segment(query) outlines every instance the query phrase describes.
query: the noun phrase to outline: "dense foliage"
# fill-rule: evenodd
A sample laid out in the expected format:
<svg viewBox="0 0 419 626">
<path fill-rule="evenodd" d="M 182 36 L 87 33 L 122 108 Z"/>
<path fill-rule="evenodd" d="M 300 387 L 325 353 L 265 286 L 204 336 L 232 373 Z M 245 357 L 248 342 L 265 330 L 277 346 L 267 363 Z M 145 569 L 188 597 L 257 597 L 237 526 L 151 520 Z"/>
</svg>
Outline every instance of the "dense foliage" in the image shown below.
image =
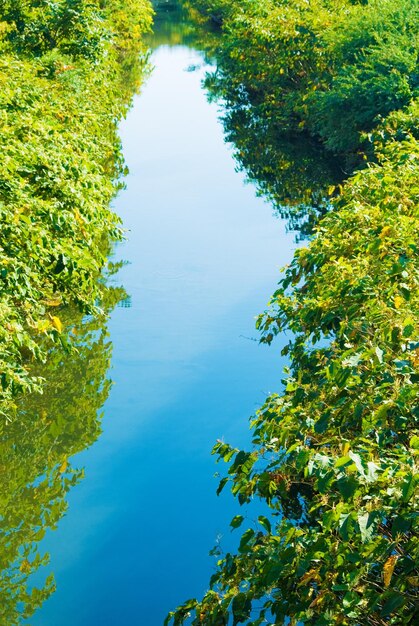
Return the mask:
<svg viewBox="0 0 419 626">
<path fill-rule="evenodd" d="M 328 148 L 335 152 L 354 153 L 361 147 L 361 133 L 372 129 L 379 118 L 409 103 L 419 85 L 417 69 L 419 9 L 416 0 L 372 0 L 368 2 L 353 0 L 292 0 L 244 0 L 240 2 L 221 0 L 196 0 L 188 3 L 194 7 L 203 7 L 214 23 L 222 23 L 223 39 L 218 51 L 221 64 L 228 62 L 230 86 L 234 106 L 243 102 L 257 109 L 267 122 L 272 121 L 283 130 L 307 129 L 311 134 L 321 138 Z"/>
<path fill-rule="evenodd" d="M 109 385 L 105 378 L 110 355 L 105 324 L 108 312 L 121 296 L 121 291 L 107 287 L 105 274 L 114 269 L 108 258 L 113 241 L 121 237 L 120 223 L 108 206 L 120 186 L 120 177 L 124 170 L 117 130 L 118 121 L 126 111 L 146 69 L 146 55 L 141 36 L 151 27 L 151 9 L 147 0 L 0 0 L 0 386 L 0 465 L 2 469 L 0 531 L 0 623 L 11 626 L 30 616 L 55 587 L 52 577 L 35 587 L 30 577 L 47 560 L 36 547 L 48 528 L 54 528 L 66 508 L 65 495 L 82 473 L 71 468 L 69 457 L 95 442 L 100 430 L 99 410 L 106 397 Z"/>
<path fill-rule="evenodd" d="M 15 394 L 26 389 L 40 388 L 40 381 L 31 374 L 31 361 L 46 358 L 46 352 L 41 346 L 45 335 L 54 343 L 67 344 L 60 318 L 60 308 L 73 303 L 86 312 L 93 313 L 100 302 L 102 284 L 98 279 L 106 261 L 111 239 L 120 237 L 119 220 L 108 208 L 117 188 L 123 166 L 116 126 L 139 82 L 142 64 L 138 56 L 144 52 L 140 36 L 150 25 L 150 9 L 146 0 L 0 0 L 0 142 L 2 147 L 0 161 L 0 278 L 0 377 L 2 388 L 0 410 L 5 420 L 12 417 Z"/>
<path fill-rule="evenodd" d="M 278 333 L 288 332 L 290 339 L 283 352 L 290 358 L 282 393 L 270 396 L 251 422 L 254 447 L 248 452 L 218 441 L 213 452 L 230 467 L 218 490 L 228 484 L 241 504 L 260 498 L 261 514 L 256 523 L 242 534 L 236 554 L 220 552 L 216 570 L 203 600 L 188 600 L 168 617 L 167 623 L 215 626 L 231 624 L 396 625 L 416 623 L 419 579 L 418 509 L 419 398 L 419 269 L 418 265 L 419 197 L 418 105 L 417 101 L 418 5 L 412 0 L 320 0 L 283 2 L 279 0 L 197 0 L 188 4 L 200 10 L 197 21 L 210 20 L 221 32 L 215 52 L 218 68 L 210 80 L 226 102 L 227 118 L 245 112 L 246 145 L 250 145 L 252 119 L 257 119 L 257 145 L 264 141 L 263 121 L 271 144 L 275 132 L 308 136 L 357 170 L 344 184 L 329 190 L 328 212 L 318 219 L 310 244 L 297 250 L 274 295 L 269 309 L 257 319 L 263 342 L 270 343 Z M 246 518 L 239 514 L 230 522 L 234 529 L 242 525 Z M 242 154 L 238 153 L 244 167 L 257 161 Z"/>
</svg>

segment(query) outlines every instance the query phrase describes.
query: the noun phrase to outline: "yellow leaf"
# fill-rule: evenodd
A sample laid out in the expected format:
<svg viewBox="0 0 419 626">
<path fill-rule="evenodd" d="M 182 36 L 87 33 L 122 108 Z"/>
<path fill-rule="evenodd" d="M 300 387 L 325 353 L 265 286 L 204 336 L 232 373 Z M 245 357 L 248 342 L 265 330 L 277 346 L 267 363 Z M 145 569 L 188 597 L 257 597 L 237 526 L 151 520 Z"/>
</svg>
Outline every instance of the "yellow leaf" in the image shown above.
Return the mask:
<svg viewBox="0 0 419 626">
<path fill-rule="evenodd" d="M 53 326 L 57 329 L 59 333 L 61 333 L 63 329 L 63 326 L 61 321 L 58 317 L 54 316 L 51 317 L 51 318 Z"/>
<path fill-rule="evenodd" d="M 418 367 L 419 367 L 419 350 L 415 350 L 415 352 L 410 356 L 410 360 L 411 360 L 415 368 Z"/>
<path fill-rule="evenodd" d="M 349 442 L 345 442 L 342 447 L 342 450 L 343 456 L 346 456 L 350 449 L 350 444 Z"/>
<path fill-rule="evenodd" d="M 395 566 L 398 559 L 398 555 L 393 555 L 388 558 L 383 567 L 383 575 L 384 587 L 387 588 L 389 587 Z"/>
<path fill-rule="evenodd" d="M 329 186 L 327 192 L 330 197 L 334 192 L 336 188 L 334 185 L 330 185 L 332 186 Z"/>
<path fill-rule="evenodd" d="M 81 215 L 77 209 L 76 209 L 74 213 L 76 221 L 80 224 L 84 222 L 85 221 L 83 217 Z"/>
<path fill-rule="evenodd" d="M 23 573 L 30 573 L 31 571 L 31 565 L 28 560 L 25 559 L 21 564 L 19 570 Z"/>
<path fill-rule="evenodd" d="M 68 462 L 67 459 L 65 459 L 59 469 L 59 471 L 62 475 L 66 471 L 68 466 Z"/>
<path fill-rule="evenodd" d="M 383 239 L 387 236 L 392 232 L 392 227 L 388 226 L 384 226 L 379 236 L 382 240 Z"/>
<path fill-rule="evenodd" d="M 62 303 L 62 299 L 60 298 L 57 298 L 53 299 L 48 299 L 44 300 L 44 302 L 47 306 L 54 307 L 60 306 Z"/>
<path fill-rule="evenodd" d="M 403 303 L 403 298 L 400 296 L 395 296 L 394 301 L 394 305 L 396 309 L 399 309 Z"/>
<path fill-rule="evenodd" d="M 320 582 L 321 580 L 320 576 L 317 570 L 313 569 L 311 569 L 303 575 L 298 584 L 298 586 L 305 584 L 313 580 L 317 582 Z"/>
<path fill-rule="evenodd" d="M 51 325 L 49 320 L 45 320 L 45 319 L 38 322 L 35 329 L 37 333 L 41 333 L 45 332 L 49 329 Z"/>
</svg>

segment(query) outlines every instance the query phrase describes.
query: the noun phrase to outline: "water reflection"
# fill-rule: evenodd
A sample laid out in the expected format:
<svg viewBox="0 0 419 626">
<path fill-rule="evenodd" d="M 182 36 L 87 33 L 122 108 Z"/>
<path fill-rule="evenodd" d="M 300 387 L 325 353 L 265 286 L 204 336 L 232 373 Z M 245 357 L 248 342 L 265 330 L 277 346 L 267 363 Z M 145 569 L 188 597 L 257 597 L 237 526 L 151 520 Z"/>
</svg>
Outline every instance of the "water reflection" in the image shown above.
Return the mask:
<svg viewBox="0 0 419 626">
<path fill-rule="evenodd" d="M 317 221 L 329 208 L 330 190 L 341 182 L 345 176 L 342 163 L 323 149 L 320 143 L 305 133 L 292 133 L 280 126 L 275 115 L 264 106 L 250 104 L 234 74 L 234 64 L 229 64 L 227 55 L 223 53 L 218 33 L 207 24 L 203 24 L 192 3 L 185 0 L 155 0 L 153 4 L 156 12 L 154 34 L 149 40 L 151 47 L 182 45 L 193 46 L 203 52 L 215 68 L 208 71 L 204 83 L 209 101 L 219 103 L 226 141 L 233 146 L 234 154 L 239 170 L 245 173 L 248 180 L 256 186 L 258 193 L 271 203 L 281 217 L 288 220 L 289 230 L 299 231 L 299 239 L 310 235 Z"/>
<path fill-rule="evenodd" d="M 104 431 L 98 442 L 77 461 L 85 465 L 88 478 L 72 491 L 69 510 L 57 533 L 48 533 L 47 539 L 58 590 L 31 622 L 31 626 L 81 626 L 127 624 L 162 625 L 165 615 L 189 593 L 200 594 L 206 587 L 213 564 L 207 555 L 219 532 L 224 532 L 223 545 L 233 545 L 228 526 L 237 504 L 226 495 L 217 499 L 214 461 L 210 454 L 213 442 L 221 436 L 242 446 L 248 439 L 246 420 L 278 382 L 282 365 L 279 355 L 248 339 L 254 336 L 254 318 L 265 306 L 280 267 L 288 261 L 293 242 L 280 220 L 272 219 L 272 210 L 236 172 L 230 148 L 225 144 L 216 106 L 208 104 L 202 84 L 205 72 L 205 54 L 184 45 L 158 44 L 159 38 L 152 44 L 155 69 L 120 130 L 129 171 L 126 191 L 118 197 L 117 206 L 130 238 L 116 253 L 129 261 L 118 274 L 131 298 L 131 307 L 118 307 L 111 316 L 110 331 L 114 345 L 112 378 L 116 383 L 105 406 Z"/>
<path fill-rule="evenodd" d="M 229 54 L 224 51 L 218 35 L 207 25 L 203 25 L 191 2 L 185 0 L 182 4 L 183 14 L 187 13 L 195 26 L 195 45 L 206 52 L 217 68 L 208 72 L 204 84 L 210 100 L 220 104 L 226 140 L 231 143 L 239 170 L 245 173 L 249 181 L 256 185 L 259 194 L 271 202 L 280 216 L 288 220 L 290 230 L 300 231 L 299 239 L 311 234 L 316 221 L 329 209 L 330 189 L 340 183 L 346 175 L 341 162 L 322 148 L 321 144 L 304 132 L 294 133 L 281 126 L 274 106 L 266 106 L 261 96 L 252 101 L 235 75 L 235 62 L 230 62 Z"/>
<path fill-rule="evenodd" d="M 147 42 L 150 48 L 155 49 L 162 45 L 173 47 L 180 45 L 193 46 L 197 38 L 197 34 L 195 26 L 189 18 L 189 12 L 179 0 L 155 0 L 153 4 L 155 11 L 153 33 L 147 37 Z"/>
<path fill-rule="evenodd" d="M 329 189 L 334 187 L 342 181 L 343 172 L 338 162 L 325 154 L 318 143 L 306 136 L 284 134 L 274 121 L 261 118 L 256 109 L 230 105 L 223 116 L 226 139 L 234 145 L 235 155 L 239 170 L 244 172 L 249 180 L 257 186 L 258 193 L 270 201 L 279 215 L 288 221 L 289 229 L 299 232 L 299 239 L 309 236 L 318 220 L 329 208 Z M 220 85 L 219 80 L 211 76 L 205 82 L 211 96 L 218 99 L 225 96 L 225 88 Z M 229 85 L 228 74 L 221 80 Z"/>
<path fill-rule="evenodd" d="M 63 337 L 71 336 L 73 349 L 64 352 L 53 345 L 49 347 L 47 364 L 35 367 L 33 374 L 44 378 L 43 394 L 33 394 L 18 398 L 15 417 L 10 421 L 0 420 L 0 498 L 1 506 L 0 531 L 0 623 L 9 626 L 21 623 L 21 619 L 31 616 L 55 588 L 52 576 L 38 575 L 35 585 L 33 579 L 38 569 L 47 564 L 48 556 L 38 547 L 48 529 L 54 529 L 67 509 L 66 498 L 69 490 L 82 478 L 82 471 L 72 467 L 70 457 L 87 448 L 95 442 L 101 431 L 99 410 L 107 398 L 110 384 L 106 377 L 110 359 L 111 348 L 106 329 L 106 313 L 95 319 L 85 319 L 78 311 L 66 309 L 58 313 L 64 326 Z M 108 312 L 122 296 L 122 290 L 109 288 L 105 293 L 103 305 Z"/>
</svg>

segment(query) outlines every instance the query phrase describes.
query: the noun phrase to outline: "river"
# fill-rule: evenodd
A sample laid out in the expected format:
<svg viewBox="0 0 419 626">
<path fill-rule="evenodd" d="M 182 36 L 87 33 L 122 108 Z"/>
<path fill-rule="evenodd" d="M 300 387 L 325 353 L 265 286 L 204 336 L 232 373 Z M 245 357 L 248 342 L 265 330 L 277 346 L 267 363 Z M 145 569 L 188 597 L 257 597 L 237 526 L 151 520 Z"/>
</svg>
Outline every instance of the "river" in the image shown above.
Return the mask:
<svg viewBox="0 0 419 626">
<path fill-rule="evenodd" d="M 294 235 L 286 232 L 285 222 L 273 215 L 272 207 L 256 195 L 255 188 L 237 171 L 231 147 L 225 143 L 217 105 L 209 103 L 201 83 L 207 69 L 204 55 L 189 43 L 181 24 L 162 21 L 151 43 L 153 70 L 120 130 L 129 171 L 126 190 L 117 197 L 115 209 L 122 216 L 128 239 L 115 250 L 115 260 L 127 261 L 114 280 L 123 284 L 129 296 L 112 314 L 109 327 L 113 348 L 111 378 L 115 382 L 104 408 L 103 433 L 93 446 L 76 456 L 75 465 L 85 468 L 85 478 L 69 495 L 69 509 L 56 531 L 48 533 L 45 541 L 58 589 L 30 622 L 34 626 L 161 626 L 166 613 L 190 596 L 203 594 L 214 566 L 208 553 L 221 534 L 221 545 L 228 546 L 232 540 L 228 525 L 239 504 L 227 492 L 217 497 L 216 465 L 209 451 L 218 437 L 240 446 L 248 442 L 248 419 L 270 391 L 279 390 L 282 365 L 279 341 L 272 349 L 258 345 L 253 319 L 265 307 L 279 277 L 279 268 L 289 261 L 295 248 Z"/>
</svg>

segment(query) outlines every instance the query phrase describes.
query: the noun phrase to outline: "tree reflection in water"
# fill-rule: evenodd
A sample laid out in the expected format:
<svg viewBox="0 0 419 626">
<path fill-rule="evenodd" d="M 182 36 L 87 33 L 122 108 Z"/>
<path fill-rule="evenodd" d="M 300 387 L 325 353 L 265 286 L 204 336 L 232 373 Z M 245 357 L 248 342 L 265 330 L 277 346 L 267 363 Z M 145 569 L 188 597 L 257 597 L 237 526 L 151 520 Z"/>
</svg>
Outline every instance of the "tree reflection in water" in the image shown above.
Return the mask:
<svg viewBox="0 0 419 626">
<path fill-rule="evenodd" d="M 343 180 L 345 174 L 338 159 L 326 153 L 320 144 L 304 133 L 292 133 L 281 128 L 275 119 L 266 112 L 260 111 L 257 105 L 251 106 L 241 97 L 240 90 L 234 83 L 227 67 L 219 65 L 216 71 L 207 75 L 205 85 L 211 99 L 222 103 L 222 121 L 224 125 L 226 140 L 233 145 L 234 154 L 239 170 L 245 172 L 247 179 L 256 186 L 258 193 L 269 201 L 280 216 L 288 221 L 289 229 L 299 231 L 299 238 L 303 238 L 311 234 L 317 221 L 329 208 L 328 199 L 333 192 L 333 188 Z"/>
<path fill-rule="evenodd" d="M 219 103 L 226 141 L 232 144 L 238 169 L 246 174 L 247 179 L 256 186 L 258 194 L 266 198 L 273 206 L 278 215 L 287 220 L 289 228 L 299 232 L 298 239 L 303 238 L 311 234 L 317 221 L 329 208 L 329 199 L 333 193 L 333 188 L 347 176 L 342 161 L 323 148 L 321 144 L 312 138 L 302 129 L 296 130 L 281 124 L 275 102 L 269 103 L 268 95 L 257 90 L 263 88 L 252 85 L 250 61 L 243 57 L 240 61 L 240 76 L 237 72 L 237 61 L 220 38 L 217 23 L 207 23 L 193 7 L 193 3 L 186 0 L 182 4 L 195 28 L 194 47 L 204 52 L 216 68 L 206 74 L 205 86 L 210 100 Z M 241 83 L 241 76 L 247 76 L 245 69 L 249 61 L 248 84 Z"/>
<path fill-rule="evenodd" d="M 71 457 L 92 445 L 101 433 L 101 408 L 107 397 L 111 383 L 106 376 L 110 361 L 111 349 L 106 323 L 109 311 L 126 295 L 120 288 L 108 288 L 102 304 L 105 313 L 95 318 L 87 318 L 75 310 L 61 310 L 60 315 L 64 328 L 62 336 L 64 345 L 69 339 L 72 349 L 60 350 L 53 344 L 49 347 L 47 363 L 34 366 L 34 374 L 44 378 L 43 393 L 24 396 L 18 399 L 15 417 L 9 421 L 0 420 L 1 507 L 0 530 L 0 623 L 11 626 L 30 616 L 54 590 L 53 575 L 48 576 L 39 589 L 32 584 L 33 574 L 48 561 L 48 556 L 41 553 L 39 545 L 48 529 L 54 529 L 67 508 L 66 493 L 83 477 L 83 471 L 72 466 Z"/>
<path fill-rule="evenodd" d="M 223 50 L 216 24 L 213 28 L 195 11 L 192 2 L 174 0 L 157 0 L 153 3 L 156 10 L 154 32 L 149 41 L 151 47 L 156 48 L 160 45 L 185 45 L 203 52 L 205 58 L 215 69 L 209 71 L 204 84 L 210 100 L 219 103 L 226 141 L 231 143 L 239 170 L 244 172 L 248 180 L 255 185 L 259 194 L 271 202 L 278 215 L 287 220 L 290 230 L 298 231 L 298 238 L 303 238 L 311 234 L 317 221 L 329 208 L 329 199 L 333 188 L 343 180 L 345 173 L 339 160 L 325 151 L 322 146 L 302 130 L 297 133 L 281 126 L 275 113 L 275 107 L 268 107 L 261 94 L 254 93 L 241 83 L 235 72 L 235 63 L 230 61 L 228 51 Z M 246 58 L 241 62 L 246 65 Z"/>
</svg>

